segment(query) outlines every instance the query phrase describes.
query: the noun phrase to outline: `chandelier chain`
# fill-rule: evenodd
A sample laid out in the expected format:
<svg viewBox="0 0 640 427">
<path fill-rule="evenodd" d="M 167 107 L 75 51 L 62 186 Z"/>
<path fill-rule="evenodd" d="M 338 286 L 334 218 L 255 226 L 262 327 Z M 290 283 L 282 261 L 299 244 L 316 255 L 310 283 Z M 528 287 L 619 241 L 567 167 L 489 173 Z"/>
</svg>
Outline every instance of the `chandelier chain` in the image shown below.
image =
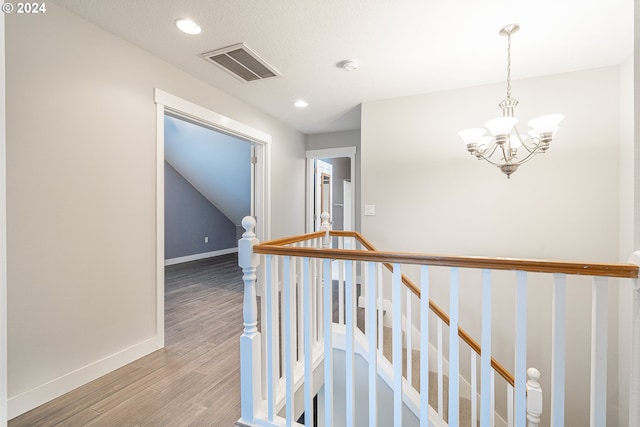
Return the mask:
<svg viewBox="0 0 640 427">
<path fill-rule="evenodd" d="M 507 36 L 508 41 L 507 44 L 508 44 L 507 49 L 507 99 L 511 98 L 511 33 L 509 32 Z"/>
</svg>

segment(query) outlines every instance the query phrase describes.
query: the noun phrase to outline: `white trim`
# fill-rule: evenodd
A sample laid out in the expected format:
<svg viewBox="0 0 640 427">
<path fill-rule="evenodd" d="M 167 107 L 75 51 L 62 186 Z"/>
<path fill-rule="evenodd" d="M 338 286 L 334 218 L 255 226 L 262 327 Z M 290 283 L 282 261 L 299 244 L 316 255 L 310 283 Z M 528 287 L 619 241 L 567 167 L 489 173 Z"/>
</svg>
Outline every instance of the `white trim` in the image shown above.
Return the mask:
<svg viewBox="0 0 640 427">
<path fill-rule="evenodd" d="M 356 146 L 352 146 L 348 147 L 344 147 L 324 149 L 306 150 L 306 158 L 327 158 L 348 157 L 355 156 L 356 152 Z"/>
<path fill-rule="evenodd" d="M 92 381 L 148 354 L 156 350 L 156 337 L 149 339 L 66 374 L 9 399 L 9 419 L 16 417 L 42 404 L 50 401 L 66 393 Z"/>
<path fill-rule="evenodd" d="M 164 156 L 164 121 L 165 107 L 161 104 L 156 104 L 156 136 L 157 140 L 156 147 L 156 323 L 155 327 L 156 331 L 157 348 L 163 348 L 165 344 L 164 330 L 165 332 L 164 299 L 165 295 L 164 288 L 165 277 L 164 272 L 164 249 L 165 245 L 164 232 Z"/>
<path fill-rule="evenodd" d="M 307 173 L 306 174 L 306 205 L 307 209 L 305 214 L 306 218 L 305 224 L 306 228 L 306 232 L 310 232 L 314 230 L 314 219 L 312 214 L 314 207 L 314 160 L 317 159 L 350 157 L 350 177 L 352 185 L 352 214 L 351 223 L 354 230 L 356 225 L 356 173 L 355 168 L 356 166 L 355 157 L 357 149 L 354 145 L 348 147 L 344 147 L 324 149 L 308 150 L 306 152 Z"/>
<path fill-rule="evenodd" d="M 235 248 L 231 248 L 202 253 L 185 256 L 165 260 L 163 265 L 167 266 L 193 261 L 219 256 L 238 252 L 238 247 L 233 247 Z"/>
<path fill-rule="evenodd" d="M 161 104 L 168 108 L 181 114 L 199 121 L 204 121 L 217 128 L 241 138 L 256 142 L 270 144 L 272 140 L 271 135 L 241 123 L 176 96 L 155 88 L 154 93 L 154 100 L 157 104 Z"/>
</svg>

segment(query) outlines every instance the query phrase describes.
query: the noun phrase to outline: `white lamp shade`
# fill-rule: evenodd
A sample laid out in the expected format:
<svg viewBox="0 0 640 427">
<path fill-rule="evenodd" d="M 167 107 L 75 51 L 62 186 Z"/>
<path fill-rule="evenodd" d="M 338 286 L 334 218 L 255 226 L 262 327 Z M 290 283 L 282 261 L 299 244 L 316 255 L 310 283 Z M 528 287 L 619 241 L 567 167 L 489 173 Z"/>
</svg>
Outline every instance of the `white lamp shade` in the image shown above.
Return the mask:
<svg viewBox="0 0 640 427">
<path fill-rule="evenodd" d="M 486 129 L 482 128 L 472 128 L 459 131 L 458 134 L 465 144 L 469 145 L 470 144 L 477 144 L 484 135 L 486 133 Z"/>
<path fill-rule="evenodd" d="M 491 134 L 495 136 L 500 135 L 508 135 L 513 127 L 518 121 L 518 119 L 514 117 L 500 117 L 489 120 L 485 123 L 485 127 L 488 129 Z"/>
<path fill-rule="evenodd" d="M 549 114 L 547 115 L 540 116 L 529 121 L 528 124 L 535 132 L 539 134 L 548 133 L 553 133 L 557 130 L 559 123 L 563 120 L 564 116 L 563 114 Z"/>
</svg>

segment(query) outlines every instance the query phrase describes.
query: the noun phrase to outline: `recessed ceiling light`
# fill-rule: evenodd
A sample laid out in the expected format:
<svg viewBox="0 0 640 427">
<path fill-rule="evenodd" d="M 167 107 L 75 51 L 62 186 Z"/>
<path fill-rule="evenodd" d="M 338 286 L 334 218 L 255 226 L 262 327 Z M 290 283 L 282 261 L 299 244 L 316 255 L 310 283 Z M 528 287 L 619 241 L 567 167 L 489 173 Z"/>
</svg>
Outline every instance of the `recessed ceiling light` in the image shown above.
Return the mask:
<svg viewBox="0 0 640 427">
<path fill-rule="evenodd" d="M 191 20 L 184 18 L 179 19 L 175 20 L 175 24 L 182 32 L 193 35 L 199 34 L 201 31 L 201 27 L 196 23 Z"/>
<path fill-rule="evenodd" d="M 308 106 L 308 103 L 304 100 L 299 100 L 294 103 L 294 104 L 295 107 L 300 108 L 304 108 Z"/>
</svg>

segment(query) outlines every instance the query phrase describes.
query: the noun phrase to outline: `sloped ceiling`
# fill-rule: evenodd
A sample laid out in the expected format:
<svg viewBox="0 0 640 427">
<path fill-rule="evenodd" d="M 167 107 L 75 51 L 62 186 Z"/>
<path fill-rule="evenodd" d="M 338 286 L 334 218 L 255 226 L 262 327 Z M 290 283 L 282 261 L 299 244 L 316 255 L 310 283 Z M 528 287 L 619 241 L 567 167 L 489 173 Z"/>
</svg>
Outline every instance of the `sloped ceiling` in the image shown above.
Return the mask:
<svg viewBox="0 0 640 427">
<path fill-rule="evenodd" d="M 171 116 L 165 115 L 165 160 L 227 217 L 236 225 L 240 225 L 243 217 L 250 214 L 251 176 L 251 147 L 248 142 Z"/>
</svg>

